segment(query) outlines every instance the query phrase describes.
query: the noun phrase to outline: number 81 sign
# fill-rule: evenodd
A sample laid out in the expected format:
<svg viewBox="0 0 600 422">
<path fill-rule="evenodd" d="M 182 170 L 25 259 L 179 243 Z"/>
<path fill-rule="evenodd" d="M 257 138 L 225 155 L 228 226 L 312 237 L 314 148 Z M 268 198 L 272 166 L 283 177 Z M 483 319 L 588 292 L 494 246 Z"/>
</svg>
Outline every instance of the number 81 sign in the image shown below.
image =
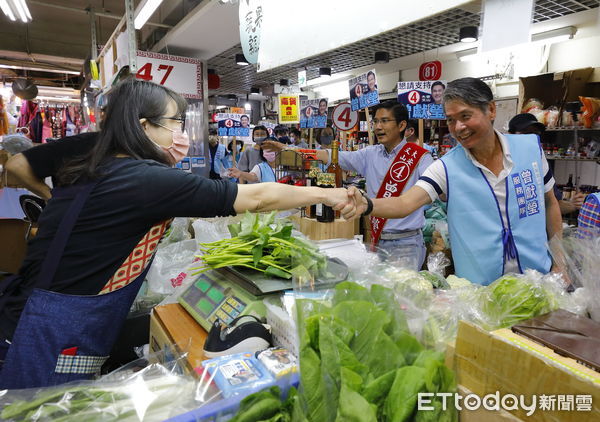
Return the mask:
<svg viewBox="0 0 600 422">
<path fill-rule="evenodd" d="M 358 122 L 359 117 L 358 115 L 358 111 L 352 111 L 350 103 L 341 103 L 337 105 L 333 111 L 332 118 L 333 124 L 339 129 L 345 131 L 352 129 Z"/>
</svg>

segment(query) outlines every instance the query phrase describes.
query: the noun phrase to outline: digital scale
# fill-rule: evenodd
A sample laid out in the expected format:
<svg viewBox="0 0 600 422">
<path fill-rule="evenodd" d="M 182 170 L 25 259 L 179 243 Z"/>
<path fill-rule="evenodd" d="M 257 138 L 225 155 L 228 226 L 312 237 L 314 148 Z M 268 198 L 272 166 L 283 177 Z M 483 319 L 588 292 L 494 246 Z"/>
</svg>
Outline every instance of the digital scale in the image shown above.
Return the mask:
<svg viewBox="0 0 600 422">
<path fill-rule="evenodd" d="M 192 285 L 180 296 L 179 302 L 198 322 L 208 332 L 217 318 L 226 324 L 241 315 L 252 314 L 263 319 L 266 315 L 266 308 L 263 302 L 265 298 L 293 288 L 291 280 L 267 277 L 262 273 L 249 269 L 226 267 L 209 271 L 199 275 Z M 315 286 L 322 287 L 332 286 L 347 279 L 348 273 L 348 267 L 340 260 L 336 258 L 328 258 L 327 276 L 323 276 L 315 279 Z"/>
</svg>

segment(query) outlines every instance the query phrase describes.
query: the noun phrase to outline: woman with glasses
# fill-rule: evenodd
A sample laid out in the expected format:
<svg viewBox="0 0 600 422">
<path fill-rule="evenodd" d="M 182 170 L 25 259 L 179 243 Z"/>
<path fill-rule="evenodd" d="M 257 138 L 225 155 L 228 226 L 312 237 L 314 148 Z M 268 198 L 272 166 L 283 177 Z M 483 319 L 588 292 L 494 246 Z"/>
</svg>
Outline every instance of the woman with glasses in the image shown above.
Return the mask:
<svg viewBox="0 0 600 422">
<path fill-rule="evenodd" d="M 97 372 L 107 358 L 148 269 L 158 242 L 173 217 L 209 217 L 233 215 L 248 210 L 256 212 L 300 207 L 321 202 L 339 209 L 351 207 L 346 190 L 297 187 L 274 183 L 243 185 L 209 179 L 173 168 L 187 153 L 188 137 L 181 129 L 187 104 L 183 98 L 165 87 L 145 81 L 130 79 L 119 84 L 111 94 L 104 125 L 92 150 L 84 157 L 69 162 L 57 175 L 61 186 L 55 189 L 40 219 L 38 236 L 30 242 L 25 260 L 18 274 L 1 281 L 0 292 L 0 360 L 4 361 L 0 374 L 0 389 L 42 387 L 90 377 Z"/>
</svg>

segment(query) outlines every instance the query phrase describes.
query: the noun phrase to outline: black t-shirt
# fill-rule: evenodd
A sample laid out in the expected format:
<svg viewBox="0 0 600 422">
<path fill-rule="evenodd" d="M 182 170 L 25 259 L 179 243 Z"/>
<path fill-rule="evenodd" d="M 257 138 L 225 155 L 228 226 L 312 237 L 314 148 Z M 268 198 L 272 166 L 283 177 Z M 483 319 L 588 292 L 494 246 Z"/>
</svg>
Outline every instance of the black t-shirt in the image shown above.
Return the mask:
<svg viewBox="0 0 600 422">
<path fill-rule="evenodd" d="M 91 132 L 63 138 L 31 148 L 23 152 L 31 167 L 35 175 L 41 179 L 55 175 L 65 162 L 75 157 L 87 154 L 95 144 L 98 138 L 99 132 Z"/>
<path fill-rule="evenodd" d="M 90 295 L 99 293 L 141 239 L 153 225 L 173 217 L 207 217 L 235 215 L 233 206 L 237 195 L 237 184 L 226 181 L 212 180 L 163 165 L 151 160 L 134 160 L 127 157 L 114 160 L 128 160 L 123 166 L 113 171 L 94 188 L 83 208 L 66 246 L 60 265 L 50 289 L 67 294 Z M 44 258 L 60 222 L 72 200 L 53 196 L 49 201 L 39 221 L 39 230 L 35 238 L 29 242 L 27 254 L 19 273 L 24 279 L 0 315 L 0 338 L 11 338 L 19 316 L 34 285 Z"/>
</svg>

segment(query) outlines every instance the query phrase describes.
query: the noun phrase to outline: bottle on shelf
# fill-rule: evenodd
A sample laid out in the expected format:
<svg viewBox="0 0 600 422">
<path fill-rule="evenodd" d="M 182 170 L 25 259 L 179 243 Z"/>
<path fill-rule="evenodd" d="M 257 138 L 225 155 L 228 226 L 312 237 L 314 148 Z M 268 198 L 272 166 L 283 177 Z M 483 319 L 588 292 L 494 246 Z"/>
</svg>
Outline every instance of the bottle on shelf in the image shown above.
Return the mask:
<svg viewBox="0 0 600 422">
<path fill-rule="evenodd" d="M 315 212 L 317 221 L 322 222 L 333 222 L 335 219 L 335 212 L 332 207 L 328 206 L 324 204 L 317 204 L 315 208 Z M 317 177 L 317 186 L 323 188 L 335 188 L 335 174 L 331 173 L 320 173 Z"/>
<path fill-rule="evenodd" d="M 563 200 L 570 200 L 574 189 L 573 180 L 573 175 L 569 174 L 568 183 L 564 186 L 563 191 Z"/>
<path fill-rule="evenodd" d="M 339 142 L 335 139 L 332 144 L 331 157 L 331 162 L 327 169 L 327 173 L 335 174 L 335 187 L 342 187 L 342 170 L 339 164 Z"/>
<path fill-rule="evenodd" d="M 319 162 L 315 160 L 310 161 L 310 167 L 308 171 L 308 177 L 306 185 L 309 186 L 317 186 L 317 176 L 321 173 L 321 169 L 319 167 Z M 316 218 L 316 205 L 311 205 L 306 208 L 306 213 L 308 218 Z"/>
</svg>

